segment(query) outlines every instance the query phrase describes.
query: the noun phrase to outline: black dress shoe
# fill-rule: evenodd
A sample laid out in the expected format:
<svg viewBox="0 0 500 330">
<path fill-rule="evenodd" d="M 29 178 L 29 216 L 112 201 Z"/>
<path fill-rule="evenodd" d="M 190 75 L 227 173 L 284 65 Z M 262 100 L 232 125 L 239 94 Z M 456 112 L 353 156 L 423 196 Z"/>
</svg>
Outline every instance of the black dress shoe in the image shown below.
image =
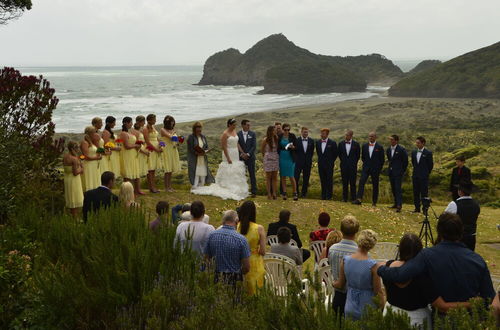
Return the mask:
<svg viewBox="0 0 500 330">
<path fill-rule="evenodd" d="M 411 212 L 413 213 L 418 213 L 422 212 L 418 209 L 416 209 Z"/>
<path fill-rule="evenodd" d="M 399 207 L 398 206 L 394 204 L 395 205 L 393 205 L 387 208 L 395 209 Z"/>
<path fill-rule="evenodd" d="M 342 202 L 347 203 L 347 200 L 345 199 L 343 199 Z"/>
<path fill-rule="evenodd" d="M 399 213 L 401 212 L 402 207 L 401 206 L 397 206 L 396 208 L 396 212 Z"/>
<path fill-rule="evenodd" d="M 352 202 L 352 204 L 357 205 L 361 205 L 362 204 L 360 200 L 356 200 Z"/>
<path fill-rule="evenodd" d="M 372 207 L 376 207 L 376 203 L 372 203 Z"/>
<path fill-rule="evenodd" d="M 253 193 L 251 194 L 251 198 L 255 198 L 257 195 Z"/>
</svg>

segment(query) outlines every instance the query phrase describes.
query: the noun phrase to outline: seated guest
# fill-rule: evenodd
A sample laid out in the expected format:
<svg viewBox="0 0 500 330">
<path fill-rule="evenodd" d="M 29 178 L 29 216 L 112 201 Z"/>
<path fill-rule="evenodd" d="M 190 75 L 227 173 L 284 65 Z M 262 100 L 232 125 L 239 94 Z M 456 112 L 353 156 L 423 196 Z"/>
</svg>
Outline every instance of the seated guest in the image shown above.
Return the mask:
<svg viewBox="0 0 500 330">
<path fill-rule="evenodd" d="M 302 250 L 303 262 L 304 262 L 310 257 L 311 253 L 308 249 L 302 249 L 302 247 L 302 243 L 298 234 L 297 227 L 294 225 L 289 223 L 290 215 L 291 215 L 290 211 L 286 210 L 282 210 L 279 214 L 279 221 L 272 223 L 270 223 L 268 227 L 267 236 L 273 235 L 277 235 L 278 229 L 282 227 L 286 227 L 290 229 L 291 233 L 291 239 L 295 240 L 297 244 L 298 248 Z"/>
<path fill-rule="evenodd" d="M 477 220 L 480 213 L 480 208 L 479 203 L 470 197 L 473 187 L 473 183 L 466 181 L 462 181 L 459 185 L 458 192 L 459 198 L 454 201 L 450 202 L 445 211 L 449 213 L 457 214 L 460 218 L 463 224 L 463 236 L 461 240 L 467 247 L 473 251 L 475 250 L 476 240 L 476 236 Z"/>
<path fill-rule="evenodd" d="M 375 267 L 377 263 L 375 260 L 369 258 L 368 253 L 376 245 L 377 241 L 376 233 L 371 230 L 367 229 L 360 232 L 358 239 L 358 251 L 350 256 L 345 256 L 340 266 L 340 270 L 339 279 L 333 283 L 335 288 L 342 288 L 347 284 L 347 297 L 345 307 L 345 312 L 346 316 L 355 320 L 359 320 L 368 305 L 375 307 L 373 296 L 379 296 L 380 307 L 384 306 L 384 298 L 382 290 L 382 283 L 380 277 L 376 274 L 377 267 Z"/>
<path fill-rule="evenodd" d="M 251 254 L 248 242 L 244 236 L 237 232 L 236 228 L 238 223 L 238 215 L 236 211 L 230 210 L 224 212 L 222 220 L 222 227 L 219 229 L 210 233 L 205 249 L 205 255 L 209 258 L 214 258 L 215 262 L 215 282 L 223 282 L 227 284 L 235 285 L 239 281 L 243 281 L 243 275 L 247 273 L 250 269 L 250 263 L 249 259 Z"/>
<path fill-rule="evenodd" d="M 96 213 L 101 207 L 106 208 L 110 207 L 112 203 L 118 203 L 118 197 L 112 193 L 111 189 L 113 188 L 115 180 L 115 176 L 113 172 L 105 171 L 101 176 L 101 186 L 91 190 L 86 191 L 84 194 L 83 210 L 82 208 L 84 222 L 87 222 L 88 214 L 90 212 Z"/>
<path fill-rule="evenodd" d="M 123 182 L 120 188 L 119 196 L 119 200 L 120 204 L 126 208 L 137 207 L 139 206 L 139 204 L 135 202 L 135 197 L 133 184 L 129 182 Z"/>
<path fill-rule="evenodd" d="M 320 255 L 320 260 L 323 259 L 328 258 L 328 252 L 331 246 L 341 241 L 343 237 L 342 233 L 338 230 L 337 229 L 333 229 L 333 230 L 329 232 L 326 238 L 325 242 L 325 246 L 322 250 L 321 257 Z"/>
<path fill-rule="evenodd" d="M 177 224 L 180 221 L 186 219 L 182 219 L 182 214 L 186 213 L 184 212 L 189 212 L 191 204 L 190 203 L 187 203 L 183 204 L 178 204 L 173 207 L 171 211 L 172 221 L 173 224 Z M 192 218 L 188 219 L 186 220 L 192 220 L 190 219 Z"/>
<path fill-rule="evenodd" d="M 279 244 L 275 244 L 271 246 L 271 253 L 283 255 L 292 259 L 295 261 L 296 265 L 302 265 L 303 262 L 302 253 L 298 247 L 289 245 L 291 238 L 291 232 L 289 228 L 285 227 L 279 228 L 277 233 Z"/>
<path fill-rule="evenodd" d="M 428 304 L 431 304 L 441 312 L 445 312 L 450 308 L 461 306 L 464 307 L 469 307 L 469 303 L 446 303 L 442 298 L 438 296 L 431 279 L 427 275 L 423 274 L 414 278 L 409 282 L 403 284 L 395 283 L 384 280 L 383 282 L 386 289 L 387 297 L 387 302 L 384 311 L 384 315 L 390 306 L 393 311 L 406 314 L 410 318 L 412 326 L 416 326 L 423 329 L 425 324 L 427 324 L 427 329 L 431 329 L 431 311 Z M 419 237 L 412 233 L 405 233 L 401 239 L 399 245 L 399 260 L 389 260 L 385 265 L 389 267 L 400 267 L 420 253 L 423 247 L 422 243 Z"/>
<path fill-rule="evenodd" d="M 190 212 L 193 218 L 192 220 L 180 223 L 177 228 L 176 233 L 175 242 L 180 244 L 182 248 L 190 248 L 200 256 L 203 254 L 206 243 L 208 239 L 208 235 L 215 230 L 213 226 L 207 224 L 202 221 L 204 216 L 205 210 L 204 204 L 200 201 L 194 201 L 191 205 Z"/>
<path fill-rule="evenodd" d="M 340 229 L 343 237 L 341 241 L 331 246 L 328 252 L 328 257 L 331 268 L 332 277 L 334 281 L 339 279 L 340 270 L 340 266 L 344 256 L 351 255 L 357 251 L 358 247 L 355 241 L 355 236 L 359 229 L 359 222 L 353 215 L 347 215 L 342 219 Z M 337 314 L 344 315 L 344 308 L 346 300 L 346 287 L 335 288 L 335 293 L 332 305 Z"/>
<path fill-rule="evenodd" d="M 437 295 L 442 297 L 447 302 L 467 302 L 470 298 L 479 297 L 492 300 L 495 294 L 487 265 L 481 256 L 472 251 L 460 242 L 463 232 L 463 223 L 457 215 L 449 213 L 442 213 L 439 218 L 437 225 L 438 238 L 440 242 L 432 247 L 424 249 L 413 258 L 400 267 L 394 267 L 380 266 L 377 272 L 384 280 L 390 282 L 405 283 L 422 274 L 428 274 L 434 285 Z"/>
<path fill-rule="evenodd" d="M 328 226 L 330 222 L 330 217 L 328 213 L 324 212 L 321 212 L 318 217 L 319 229 L 315 230 L 310 233 L 310 241 L 324 241 L 332 229 L 328 228 Z"/>
<path fill-rule="evenodd" d="M 160 228 L 159 227 L 167 223 L 168 223 L 167 216 L 168 215 L 169 203 L 166 201 L 159 201 L 156 206 L 156 208 L 157 218 L 149 223 L 149 229 L 156 231 Z"/>
<path fill-rule="evenodd" d="M 187 204 L 182 205 L 181 214 L 180 214 L 178 222 L 181 223 L 186 221 L 190 221 L 192 218 L 192 216 L 190 210 L 191 204 L 189 203 L 185 203 Z M 203 217 L 202 221 L 207 224 L 209 224 L 209 217 L 206 213 Z"/>
</svg>

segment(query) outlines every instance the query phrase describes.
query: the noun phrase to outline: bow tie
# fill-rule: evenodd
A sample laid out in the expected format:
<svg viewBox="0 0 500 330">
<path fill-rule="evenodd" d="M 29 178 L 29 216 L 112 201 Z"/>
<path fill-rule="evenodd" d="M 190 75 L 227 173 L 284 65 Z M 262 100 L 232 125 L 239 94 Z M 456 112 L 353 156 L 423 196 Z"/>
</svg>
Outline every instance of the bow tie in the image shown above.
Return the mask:
<svg viewBox="0 0 500 330">
<path fill-rule="evenodd" d="M 321 140 L 322 143 L 327 143 L 327 140 Z"/>
<path fill-rule="evenodd" d="M 374 146 L 375 144 L 374 143 L 370 143 L 369 146 Z"/>
<path fill-rule="evenodd" d="M 307 142 L 309 140 L 306 138 L 304 138 L 301 140 Z"/>
<path fill-rule="evenodd" d="M 423 150 L 419 150 L 416 152 L 420 153 L 423 153 Z"/>
</svg>

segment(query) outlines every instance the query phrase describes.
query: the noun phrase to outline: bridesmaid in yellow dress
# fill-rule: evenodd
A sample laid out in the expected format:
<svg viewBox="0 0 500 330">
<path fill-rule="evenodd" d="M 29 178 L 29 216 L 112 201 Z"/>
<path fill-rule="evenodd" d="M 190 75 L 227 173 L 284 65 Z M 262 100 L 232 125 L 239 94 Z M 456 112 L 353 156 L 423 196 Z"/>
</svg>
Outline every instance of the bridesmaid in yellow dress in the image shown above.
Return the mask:
<svg viewBox="0 0 500 330">
<path fill-rule="evenodd" d="M 134 186 L 134 190 L 136 194 L 143 194 L 140 190 L 140 177 L 138 156 L 139 150 L 141 146 L 136 143 L 136 136 L 130 133 L 132 126 L 132 117 L 124 117 L 122 123 L 122 131 L 120 134 L 120 138 L 123 142 L 122 143 L 123 145 L 121 153 L 121 163 L 122 175 L 125 182 L 131 182 Z"/>
<path fill-rule="evenodd" d="M 238 213 L 239 221 L 238 230 L 247 240 L 249 244 L 251 253 L 249 260 L 250 266 L 250 270 L 244 277 L 244 281 L 243 285 L 247 293 L 250 295 L 256 294 L 258 288 L 261 288 L 264 284 L 264 278 L 265 272 L 263 256 L 265 255 L 266 239 L 266 234 L 264 228 L 256 223 L 256 208 L 253 201 L 245 201 L 240 207 Z"/>
<path fill-rule="evenodd" d="M 141 178 L 147 176 L 148 172 L 148 160 L 150 153 L 147 148 L 142 130 L 145 125 L 146 121 L 145 117 L 141 115 L 136 117 L 136 121 L 131 132 L 131 133 L 135 135 L 137 140 L 136 143 L 141 141 L 141 147 L 139 150 L 138 161 L 139 159 L 139 173 Z"/>
<path fill-rule="evenodd" d="M 84 134 L 84 140 L 80 143 L 80 148 L 84 157 L 83 164 L 83 172 L 82 176 L 83 190 L 84 192 L 89 190 L 94 189 L 100 186 L 101 182 L 100 178 L 101 174 L 99 170 L 99 162 L 102 158 L 100 154 L 97 153 L 97 146 L 101 137 L 97 134 L 96 130 L 93 126 L 89 126 L 85 128 Z"/>
<path fill-rule="evenodd" d="M 78 213 L 78 209 L 83 206 L 83 192 L 81 175 L 83 172 L 83 168 L 80 160 L 77 155 L 78 149 L 78 145 L 76 142 L 70 141 L 67 146 L 68 152 L 63 156 L 64 176 L 64 187 L 65 203 L 70 212 L 73 217 L 76 217 Z"/>
<path fill-rule="evenodd" d="M 150 114 L 146 117 L 147 123 L 146 128 L 143 128 L 143 133 L 147 149 L 151 152 L 148 159 L 148 172 L 147 177 L 148 185 L 150 192 L 154 193 L 158 193 L 159 191 L 156 186 L 155 177 L 155 172 L 157 169 L 161 169 L 161 154 L 164 150 L 160 147 L 159 140 L 159 134 L 154 125 L 156 124 L 156 115 Z"/>
<path fill-rule="evenodd" d="M 96 133 L 100 134 L 100 139 L 98 144 L 98 148 L 100 149 L 104 149 L 105 151 L 106 152 L 102 153 L 102 158 L 99 162 L 99 168 L 100 174 L 104 173 L 105 171 L 109 171 L 109 158 L 111 154 L 111 151 L 104 148 L 105 142 L 100 131 L 103 126 L 103 122 L 101 118 L 97 117 L 94 117 L 91 122 L 92 126 L 96 129 Z"/>
<path fill-rule="evenodd" d="M 173 192 L 175 190 L 172 188 L 171 181 L 172 173 L 180 171 L 180 161 L 179 156 L 178 149 L 179 142 L 172 141 L 173 136 L 178 139 L 175 129 L 175 119 L 171 116 L 167 115 L 163 122 L 164 126 L 161 130 L 160 135 L 161 135 L 160 140 L 165 143 L 165 147 L 162 155 L 162 159 L 163 169 L 165 170 L 164 179 L 165 190 L 169 192 Z"/>
<path fill-rule="evenodd" d="M 105 121 L 106 123 L 104 131 L 102 132 L 102 136 L 105 146 L 109 142 L 113 143 L 116 146 L 108 149 L 112 152 L 109 157 L 109 170 L 115 174 L 115 179 L 121 177 L 120 154 L 121 148 L 120 144 L 116 142 L 115 136 L 113 130 L 116 124 L 116 118 L 112 116 L 108 116 Z"/>
</svg>

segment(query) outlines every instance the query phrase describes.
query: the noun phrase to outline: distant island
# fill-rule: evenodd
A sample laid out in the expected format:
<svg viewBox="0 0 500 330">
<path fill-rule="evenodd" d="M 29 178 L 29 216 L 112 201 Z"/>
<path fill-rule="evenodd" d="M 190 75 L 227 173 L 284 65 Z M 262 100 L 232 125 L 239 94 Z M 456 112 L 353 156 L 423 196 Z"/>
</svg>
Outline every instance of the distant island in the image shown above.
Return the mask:
<svg viewBox="0 0 500 330">
<path fill-rule="evenodd" d="M 494 44 L 465 54 L 443 63 L 434 65 L 414 74 L 410 74 L 406 77 L 398 82 L 389 89 L 389 96 L 422 97 L 476 98 L 500 98 L 500 41 Z"/>
<path fill-rule="evenodd" d="M 232 48 L 219 52 L 209 57 L 205 63 L 203 76 L 199 83 L 201 85 L 232 85 L 265 86 L 261 93 L 281 94 L 286 93 L 319 93 L 365 91 L 367 84 L 376 84 L 391 85 L 405 76 L 400 68 L 380 54 L 344 57 L 319 55 L 297 46 L 282 34 L 274 34 L 260 41 L 243 54 L 236 49 Z"/>
</svg>

